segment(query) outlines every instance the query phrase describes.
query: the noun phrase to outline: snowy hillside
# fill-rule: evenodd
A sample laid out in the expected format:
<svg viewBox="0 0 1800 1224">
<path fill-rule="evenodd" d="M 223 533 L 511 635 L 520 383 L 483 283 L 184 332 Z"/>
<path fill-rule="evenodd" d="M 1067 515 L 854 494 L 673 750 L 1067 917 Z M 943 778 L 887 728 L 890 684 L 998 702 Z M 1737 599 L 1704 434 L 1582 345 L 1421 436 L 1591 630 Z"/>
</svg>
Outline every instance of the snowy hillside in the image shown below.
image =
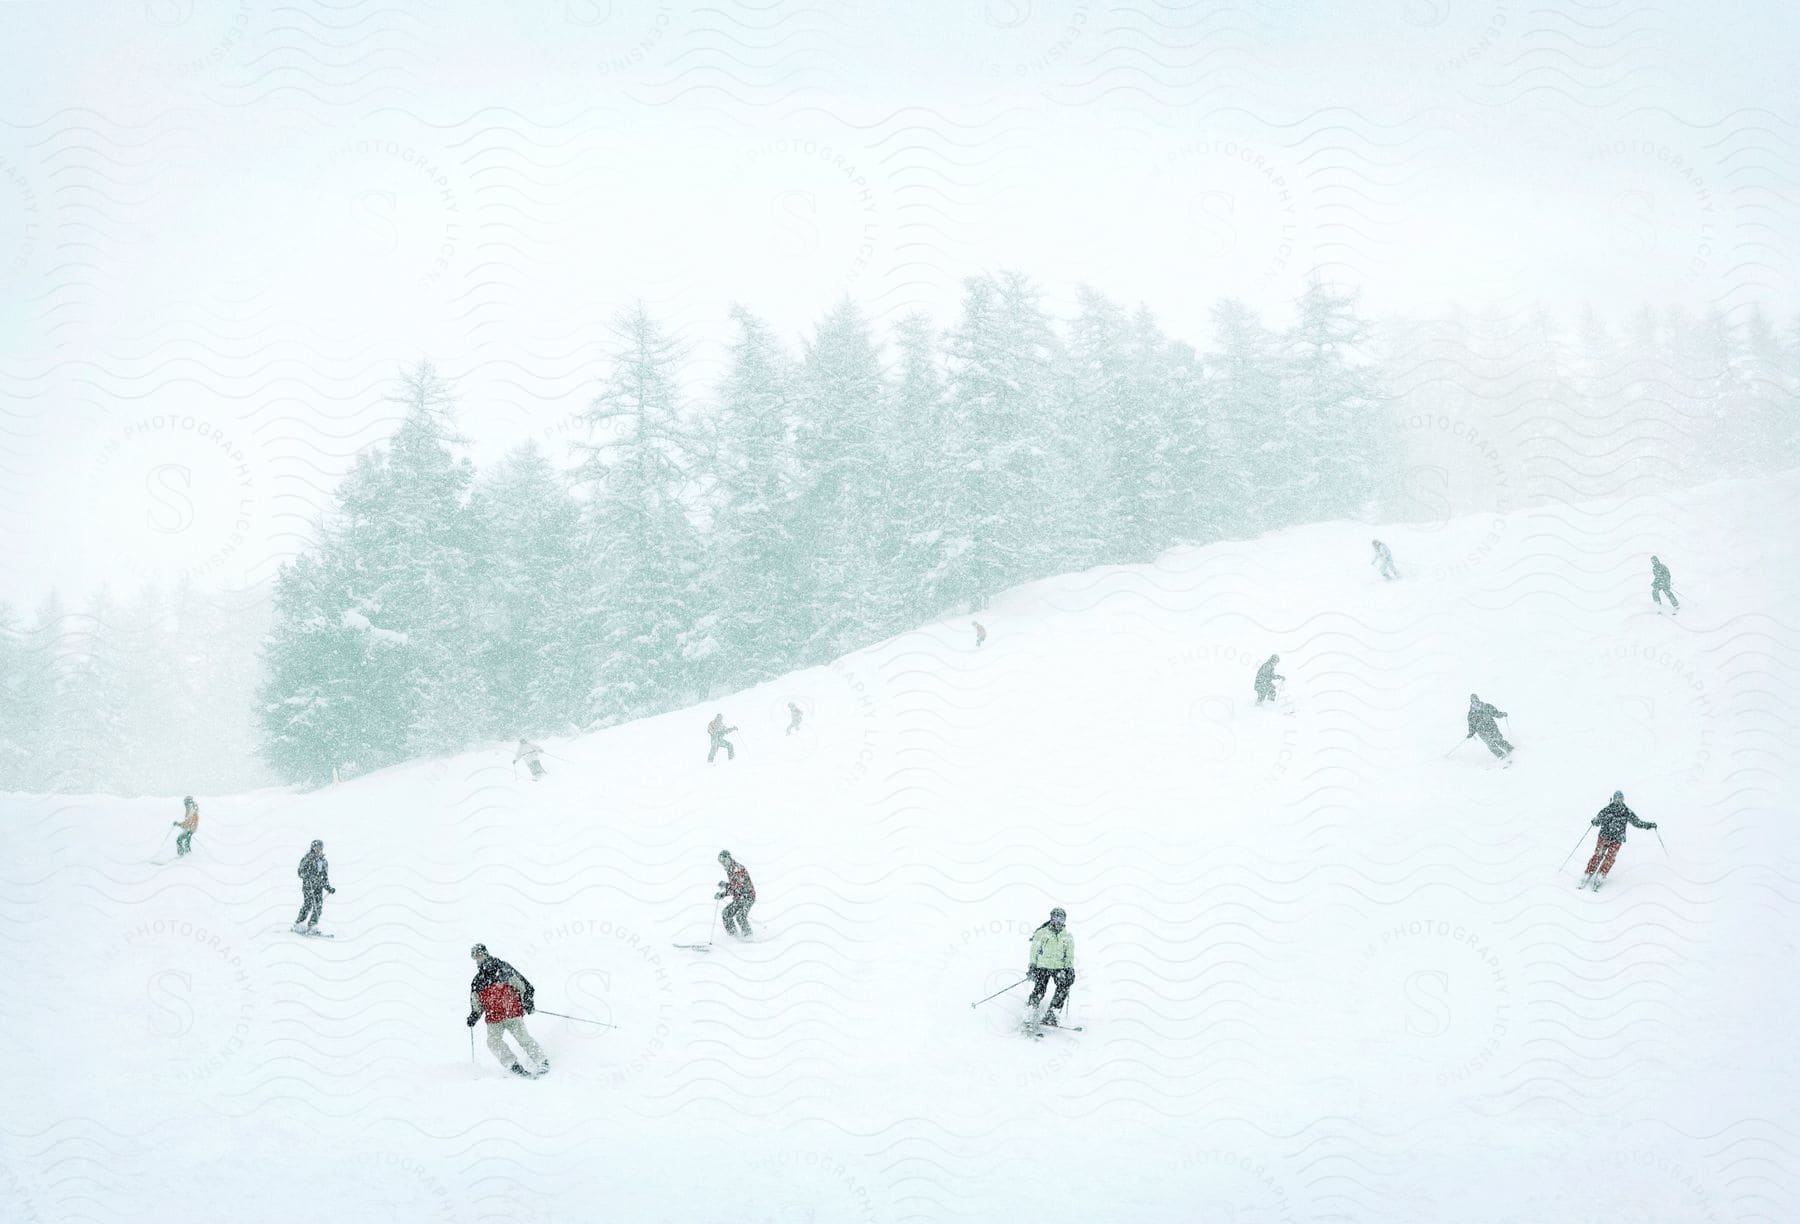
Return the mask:
<svg viewBox="0 0 1800 1224">
<path fill-rule="evenodd" d="M 203 795 L 193 856 L 161 865 L 181 802 L 6 798 L 0 912 L 17 1054 L 0 1114 L 0 1218 L 9 1221 L 996 1221 L 1782 1221 L 1800 1218 L 1795 941 L 1800 894 L 1793 792 L 1800 670 L 1793 634 L 1800 578 L 1800 480 L 1790 477 L 1658 498 L 1459 520 L 1439 529 L 1385 528 L 1404 581 L 1377 581 L 1365 525 L 1331 524 L 1028 585 L 996 601 L 980 648 L 967 619 L 934 624 L 832 664 L 693 710 L 545 746 L 548 777 L 531 784 L 508 746 L 390 770 L 310 794 Z M 463 1024 L 475 940 L 533 980 L 539 1008 L 597 1018 L 615 1029 L 531 1016 L 553 1070 L 532 1082 L 506 1075 Z M 1077 956 L 1070 1033 L 1017 1034 L 1023 989 L 971 1011 L 970 1002 L 1022 976 L 1028 935 L 1054 904 L 1067 908 Z M 1615 788 L 1662 834 L 1633 829 L 1605 891 L 1577 892 L 1593 816 Z M 755 877 L 757 942 L 681 950 L 707 938 L 722 847 Z M 325 941 L 293 935 L 299 857 L 323 838 L 338 892 L 325 901 Z M 1514 767 L 1462 737 L 1471 690 L 1507 711 Z M 1285 708 L 1252 708 L 1251 675 L 1272 651 L 1288 679 Z M 1649 599 L 1649 553 L 1670 563 L 1683 614 L 1659 617 Z M 738 727 L 736 760 L 704 763 L 713 710 Z"/>
</svg>

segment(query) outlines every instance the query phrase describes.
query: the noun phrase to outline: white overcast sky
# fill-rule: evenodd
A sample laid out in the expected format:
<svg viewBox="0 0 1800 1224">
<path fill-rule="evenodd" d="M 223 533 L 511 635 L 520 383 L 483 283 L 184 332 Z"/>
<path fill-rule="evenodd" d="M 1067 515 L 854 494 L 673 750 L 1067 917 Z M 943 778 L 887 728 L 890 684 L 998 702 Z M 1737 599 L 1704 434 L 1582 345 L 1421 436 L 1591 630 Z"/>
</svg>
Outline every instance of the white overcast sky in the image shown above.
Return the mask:
<svg viewBox="0 0 1800 1224">
<path fill-rule="evenodd" d="M 1800 237 L 1799 23 L 1788 5 L 1400 0 L 1378 6 L 997 0 L 892 4 L 468 0 L 133 0 L 109 4 L 0 0 L 0 535 L 0 597 L 30 604 L 56 583 L 71 595 L 191 572 L 231 585 L 264 581 L 296 549 L 349 459 L 392 427 L 382 390 L 400 364 L 429 356 L 455 378 L 478 460 L 530 435 L 558 445 L 593 388 L 605 320 L 640 296 L 695 345 L 697 379 L 713 367 L 727 306 L 741 300 L 797 341 L 824 308 L 848 292 L 883 322 L 915 308 L 949 319 L 963 276 L 1008 265 L 1033 273 L 1059 304 L 1079 282 L 1154 309 L 1172 333 L 1200 341 L 1211 302 L 1235 294 L 1277 313 L 1309 275 L 1360 285 L 1374 311 L 1596 307 L 1618 316 L 1640 303 L 1794 314 Z"/>
</svg>

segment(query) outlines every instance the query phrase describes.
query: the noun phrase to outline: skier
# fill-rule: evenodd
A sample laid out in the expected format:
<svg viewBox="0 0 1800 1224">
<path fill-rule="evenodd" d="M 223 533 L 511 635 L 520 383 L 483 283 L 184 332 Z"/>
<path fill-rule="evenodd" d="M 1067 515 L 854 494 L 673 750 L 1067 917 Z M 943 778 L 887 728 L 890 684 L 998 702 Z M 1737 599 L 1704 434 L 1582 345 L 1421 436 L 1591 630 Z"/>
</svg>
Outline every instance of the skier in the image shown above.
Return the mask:
<svg viewBox="0 0 1800 1224">
<path fill-rule="evenodd" d="M 1652 590 L 1653 601 L 1657 603 L 1659 612 L 1661 608 L 1661 596 L 1667 594 L 1674 615 L 1679 613 L 1679 604 L 1671 588 L 1671 574 L 1669 569 L 1653 554 L 1651 560 L 1653 581 Z"/>
<path fill-rule="evenodd" d="M 1374 555 L 1371 563 L 1377 565 L 1380 576 L 1385 580 L 1391 580 L 1399 577 L 1391 552 L 1388 546 L 1378 539 L 1372 540 Z"/>
<path fill-rule="evenodd" d="M 1585 887 L 1591 882 L 1596 892 L 1605 880 L 1626 837 L 1628 827 L 1633 825 L 1646 829 L 1657 829 L 1656 822 L 1643 822 L 1625 805 L 1623 791 L 1615 791 L 1610 802 L 1589 823 L 1599 828 L 1596 847 L 1586 866 L 1586 872 L 1578 887 Z"/>
<path fill-rule="evenodd" d="M 726 726 L 722 713 L 716 713 L 706 729 L 712 742 L 707 759 L 708 764 L 713 763 L 717 750 L 723 746 L 728 752 L 728 761 L 735 758 L 734 746 L 723 737 L 737 730 L 736 726 Z"/>
<path fill-rule="evenodd" d="M 800 728 L 803 716 L 800 707 L 791 700 L 788 704 L 791 718 L 785 734 L 791 735 Z"/>
<path fill-rule="evenodd" d="M 469 953 L 478 966 L 470 988 L 471 1010 L 465 1023 L 471 1028 L 485 1013 L 488 1047 L 504 1067 L 521 1076 L 532 1076 L 511 1053 L 503 1039 L 510 1033 L 526 1057 L 536 1064 L 535 1075 L 548 1072 L 549 1062 L 526 1028 L 522 1017 L 534 1012 L 534 987 L 511 966 L 490 954 L 485 945 L 477 943 Z"/>
<path fill-rule="evenodd" d="M 172 826 L 184 830 L 176 837 L 176 847 L 177 857 L 184 856 L 191 851 L 192 838 L 199 824 L 199 809 L 192 795 L 184 797 L 184 820 L 177 822 L 172 822 Z"/>
<path fill-rule="evenodd" d="M 1279 660 L 1279 655 L 1272 654 L 1257 672 L 1254 684 L 1257 700 L 1256 704 L 1260 706 L 1265 700 L 1274 700 L 1276 696 L 1273 682 L 1287 678 L 1275 673 L 1274 669 Z"/>
<path fill-rule="evenodd" d="M 745 867 L 733 859 L 729 851 L 721 850 L 717 859 L 727 872 L 727 879 L 719 882 L 719 892 L 715 894 L 715 901 L 730 895 L 733 899 L 722 911 L 723 925 L 727 933 L 744 938 L 750 938 L 752 933 L 747 916 L 756 899 L 754 887 Z"/>
<path fill-rule="evenodd" d="M 987 632 L 984 626 L 977 621 L 972 623 L 976 633 L 976 646 L 979 648 L 985 641 L 987 637 Z"/>
<path fill-rule="evenodd" d="M 323 852 L 323 841 L 313 840 L 305 857 L 300 860 L 297 873 L 302 883 L 303 900 L 293 928 L 298 933 L 309 934 L 314 932 L 322 911 L 323 894 L 329 893 L 335 894 L 335 888 L 329 883 L 328 862 Z"/>
<path fill-rule="evenodd" d="M 1494 719 L 1506 717 L 1506 713 L 1483 701 L 1472 692 L 1467 717 L 1468 732 L 1465 739 L 1479 735 L 1497 758 L 1506 758 L 1513 750 L 1513 746 L 1502 737 Z"/>
<path fill-rule="evenodd" d="M 523 737 L 518 741 L 518 748 L 513 759 L 515 766 L 520 759 L 526 760 L 531 777 L 534 782 L 546 773 L 538 758 L 543 749 Z"/>
<path fill-rule="evenodd" d="M 1070 988 L 1075 978 L 1072 938 L 1066 930 L 1066 912 L 1058 906 L 1052 909 L 1047 920 L 1032 934 L 1027 974 L 1034 980 L 1034 987 L 1027 1001 L 1027 1028 L 1036 1023 L 1059 1027 L 1061 1010 L 1066 1004 Z M 1040 1020 L 1034 1020 L 1036 1010 L 1053 980 L 1056 988 L 1049 1007 Z"/>
</svg>

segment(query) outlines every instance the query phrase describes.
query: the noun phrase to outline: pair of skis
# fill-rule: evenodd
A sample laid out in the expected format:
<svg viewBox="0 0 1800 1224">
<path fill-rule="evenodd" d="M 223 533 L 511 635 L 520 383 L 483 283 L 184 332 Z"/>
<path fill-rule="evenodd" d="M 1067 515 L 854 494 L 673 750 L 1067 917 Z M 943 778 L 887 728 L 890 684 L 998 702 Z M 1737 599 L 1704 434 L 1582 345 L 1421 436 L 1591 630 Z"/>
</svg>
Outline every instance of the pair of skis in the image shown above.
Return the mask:
<svg viewBox="0 0 1800 1224">
<path fill-rule="evenodd" d="M 1036 1040 L 1041 1040 L 1048 1031 L 1083 1032 L 1085 1026 L 1060 1024 L 1048 1025 L 1028 1021 L 1021 1028 L 1022 1034 Z"/>
</svg>

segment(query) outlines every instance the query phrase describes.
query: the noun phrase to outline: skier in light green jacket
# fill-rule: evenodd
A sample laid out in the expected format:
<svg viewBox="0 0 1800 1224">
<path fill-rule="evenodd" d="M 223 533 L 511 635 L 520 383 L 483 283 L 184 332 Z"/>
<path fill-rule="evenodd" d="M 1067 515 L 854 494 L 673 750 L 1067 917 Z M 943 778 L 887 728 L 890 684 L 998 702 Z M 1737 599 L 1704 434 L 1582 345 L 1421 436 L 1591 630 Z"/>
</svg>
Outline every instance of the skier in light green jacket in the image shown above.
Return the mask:
<svg viewBox="0 0 1800 1224">
<path fill-rule="evenodd" d="M 1028 999 L 1028 1007 L 1034 1015 L 1052 980 L 1057 986 L 1049 1008 L 1040 1023 L 1059 1027 L 1061 1011 L 1067 1001 L 1069 990 L 1075 978 L 1073 940 L 1065 928 L 1067 914 L 1059 906 L 1051 911 L 1048 920 L 1032 934 L 1030 946 L 1030 961 L 1027 972 L 1034 982 L 1033 990 Z"/>
</svg>

